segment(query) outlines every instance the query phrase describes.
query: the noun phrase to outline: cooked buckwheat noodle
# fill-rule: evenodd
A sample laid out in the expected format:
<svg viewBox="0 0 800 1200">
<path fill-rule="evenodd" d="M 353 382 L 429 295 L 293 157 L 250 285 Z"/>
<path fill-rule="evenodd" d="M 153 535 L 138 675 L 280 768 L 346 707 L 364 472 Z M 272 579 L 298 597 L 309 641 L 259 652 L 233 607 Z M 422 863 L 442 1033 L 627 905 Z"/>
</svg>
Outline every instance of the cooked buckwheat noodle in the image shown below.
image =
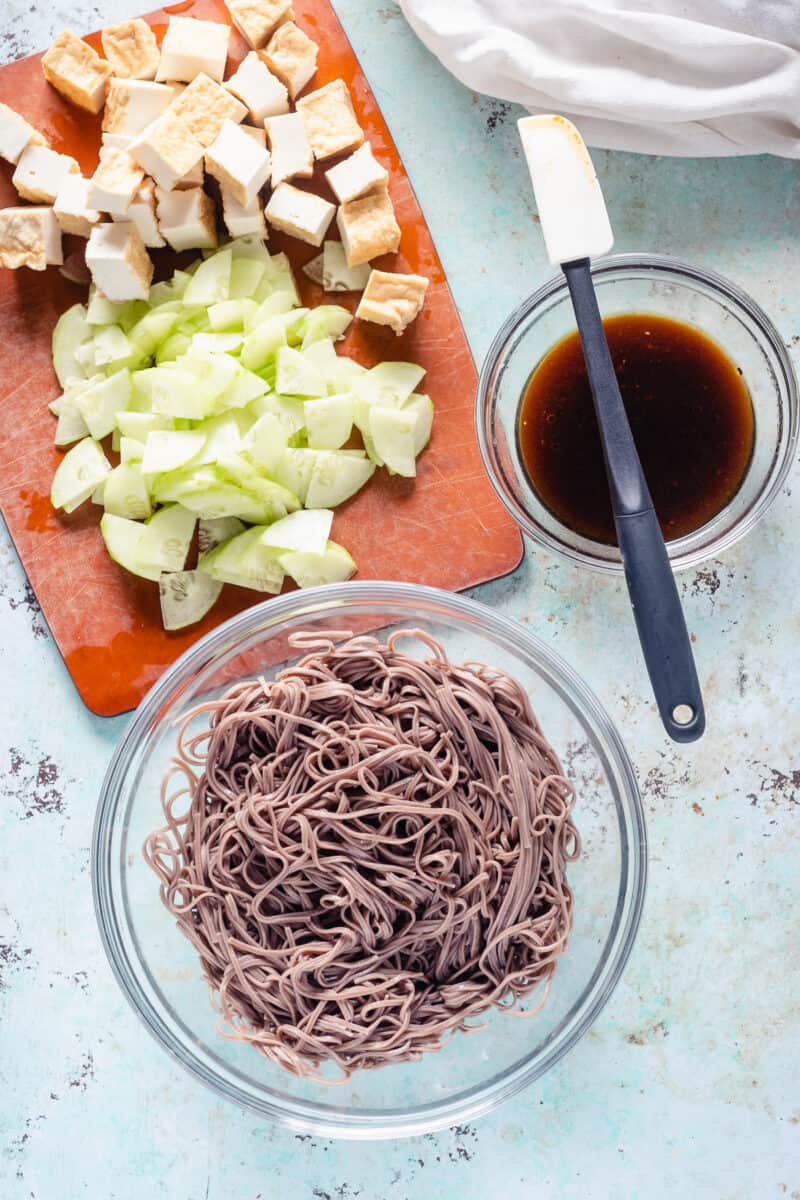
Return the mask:
<svg viewBox="0 0 800 1200">
<path fill-rule="evenodd" d="M 199 953 L 225 1036 L 245 1041 L 296 1075 L 316 1077 L 321 1065 L 335 1063 L 345 1080 L 353 1070 L 415 1060 L 490 1007 L 506 1009 L 541 985 L 544 995 L 571 928 L 573 900 L 564 869 L 580 850 L 571 815 L 573 793 L 518 681 L 481 663 L 451 664 L 439 644 L 418 630 L 394 632 L 385 644 L 370 636 L 294 634 L 291 642 L 305 657 L 270 680 L 257 678 L 232 686 L 220 699 L 198 705 L 182 719 L 176 759 L 161 788 L 165 825 L 146 840 L 145 857 L 161 879 L 161 899 Z M 398 648 L 409 637 L 424 643 L 429 656 L 414 659 Z M 207 713 L 208 729 L 189 733 L 190 725 Z"/>
</svg>

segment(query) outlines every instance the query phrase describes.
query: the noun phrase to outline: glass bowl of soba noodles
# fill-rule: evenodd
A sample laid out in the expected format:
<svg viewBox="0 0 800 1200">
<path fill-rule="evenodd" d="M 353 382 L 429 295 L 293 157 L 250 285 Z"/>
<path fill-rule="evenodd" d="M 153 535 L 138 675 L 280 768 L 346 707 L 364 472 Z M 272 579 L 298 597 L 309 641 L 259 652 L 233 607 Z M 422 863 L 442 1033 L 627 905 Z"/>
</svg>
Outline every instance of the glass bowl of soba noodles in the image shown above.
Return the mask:
<svg viewBox="0 0 800 1200">
<path fill-rule="evenodd" d="M 216 1094 L 294 1130 L 330 1137 L 381 1138 L 414 1135 L 473 1120 L 510 1098 L 557 1063 L 592 1025 L 621 977 L 637 931 L 645 889 L 646 845 L 643 812 L 630 759 L 606 711 L 574 670 L 526 629 L 468 597 L 403 583 L 350 582 L 285 594 L 243 612 L 202 639 L 169 669 L 141 704 L 119 743 L 103 786 L 93 842 L 93 883 L 101 935 L 115 975 L 130 1003 L 162 1046 Z"/>
</svg>

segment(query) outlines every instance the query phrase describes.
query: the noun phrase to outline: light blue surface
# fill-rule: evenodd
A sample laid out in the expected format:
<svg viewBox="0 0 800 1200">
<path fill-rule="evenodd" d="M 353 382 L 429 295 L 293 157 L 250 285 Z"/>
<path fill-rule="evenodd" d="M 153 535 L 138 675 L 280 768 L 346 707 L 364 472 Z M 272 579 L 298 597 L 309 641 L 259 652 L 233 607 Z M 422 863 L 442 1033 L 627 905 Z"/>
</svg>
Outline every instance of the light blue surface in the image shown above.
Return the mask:
<svg viewBox="0 0 800 1200">
<path fill-rule="evenodd" d="M 645 1200 L 800 1200 L 800 959 L 797 929 L 800 828 L 800 568 L 797 555 L 800 494 L 796 472 L 767 520 L 735 551 L 680 580 L 708 708 L 708 734 L 699 745 L 678 751 L 662 736 L 648 696 L 623 587 L 529 552 L 519 572 L 475 594 L 532 627 L 580 671 L 603 699 L 626 739 L 644 791 L 651 839 L 650 888 L 639 942 L 620 988 L 590 1034 L 540 1085 L 476 1125 L 409 1142 L 357 1145 L 293 1137 L 212 1100 L 161 1052 L 122 1000 L 99 947 L 87 868 L 94 807 L 103 773 L 124 721 L 94 719 L 79 703 L 5 534 L 0 540 L 0 881 L 0 1197 L 4 1200 L 206 1200 L 257 1200 L 288 1195 L 299 1200 L 523 1199 Z M 432 229 L 478 362 L 501 318 L 548 275 L 510 109 L 462 89 L 416 42 L 392 2 L 340 0 L 335 4 L 369 75 Z M 775 160 L 680 161 L 596 153 L 619 249 L 670 252 L 728 274 L 763 304 L 794 351 L 800 343 L 800 167 Z M 5 0 L 0 52 L 6 59 L 41 48 L 65 25 L 80 31 L 131 13 L 129 2 L 30 7 L 22 0 Z"/>
</svg>

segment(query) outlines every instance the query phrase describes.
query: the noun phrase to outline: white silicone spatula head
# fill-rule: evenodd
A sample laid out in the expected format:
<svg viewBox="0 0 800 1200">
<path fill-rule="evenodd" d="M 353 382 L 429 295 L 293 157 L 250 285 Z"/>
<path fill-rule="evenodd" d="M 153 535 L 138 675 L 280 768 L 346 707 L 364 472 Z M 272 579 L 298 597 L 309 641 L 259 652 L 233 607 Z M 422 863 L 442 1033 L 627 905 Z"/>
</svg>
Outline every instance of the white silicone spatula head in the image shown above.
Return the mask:
<svg viewBox="0 0 800 1200">
<path fill-rule="evenodd" d="M 613 235 L 601 189 L 590 157 L 580 134 L 572 123 L 559 114 L 522 117 L 518 125 L 534 191 L 548 258 L 555 265 L 607 253 L 613 245 Z"/>
</svg>

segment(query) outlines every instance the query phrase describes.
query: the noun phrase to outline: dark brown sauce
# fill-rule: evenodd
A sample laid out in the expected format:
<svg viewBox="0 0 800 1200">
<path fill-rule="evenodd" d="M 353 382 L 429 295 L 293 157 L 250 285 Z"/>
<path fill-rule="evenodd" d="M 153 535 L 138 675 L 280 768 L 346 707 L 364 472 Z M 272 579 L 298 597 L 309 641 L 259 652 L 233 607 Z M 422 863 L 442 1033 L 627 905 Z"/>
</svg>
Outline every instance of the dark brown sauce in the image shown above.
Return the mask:
<svg viewBox="0 0 800 1200">
<path fill-rule="evenodd" d="M 713 518 L 734 496 L 747 472 L 754 442 L 754 416 L 750 395 L 735 364 L 714 341 L 692 326 L 665 317 L 636 313 L 606 318 L 604 325 L 630 424 L 665 539 L 673 540 L 693 531 Z M 577 330 L 555 345 L 535 367 L 521 402 L 518 423 L 518 442 L 525 469 L 543 504 L 565 525 L 585 537 L 608 544 L 617 544 L 596 418 Z"/>
</svg>

